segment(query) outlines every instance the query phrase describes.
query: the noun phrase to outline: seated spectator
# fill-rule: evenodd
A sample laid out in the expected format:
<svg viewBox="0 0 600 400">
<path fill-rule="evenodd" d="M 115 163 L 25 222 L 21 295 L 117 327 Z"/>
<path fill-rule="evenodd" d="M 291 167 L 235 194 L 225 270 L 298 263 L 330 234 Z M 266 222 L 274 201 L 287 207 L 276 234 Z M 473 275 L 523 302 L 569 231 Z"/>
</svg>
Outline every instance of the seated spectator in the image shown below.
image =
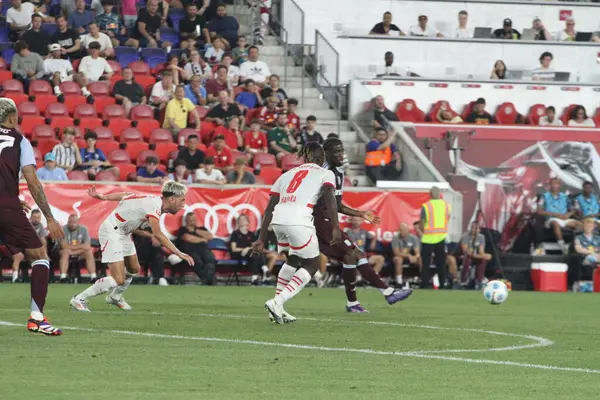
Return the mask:
<svg viewBox="0 0 600 400">
<path fill-rule="evenodd" d="M 233 155 L 232 151 L 225 143 L 225 138 L 221 135 L 217 135 L 214 139 L 213 143 L 207 150 L 206 155 L 207 159 L 212 157 L 214 162 L 214 167 L 219 170 L 224 174 L 227 173 L 233 169 Z"/>
<path fill-rule="evenodd" d="M 205 156 L 204 152 L 203 152 L 197 148 L 199 140 L 197 135 L 191 135 L 187 137 L 186 147 L 180 150 L 179 151 L 177 156 L 176 163 L 180 161 L 185 162 L 187 170 L 194 171 L 198 169 L 203 167 Z"/>
<path fill-rule="evenodd" d="M 344 149 L 342 168 L 344 173 L 346 177 L 349 177 L 350 173 L 349 168 L 350 170 L 350 165 L 348 156 L 345 150 Z M 330 133 L 327 135 L 327 139 L 339 139 L 339 135 L 335 133 Z M 357 184 L 353 185 L 356 186 L 356 185 Z"/>
<path fill-rule="evenodd" d="M 187 170 L 187 164 L 185 160 L 178 159 L 175 163 L 175 167 L 174 172 L 168 174 L 168 179 L 174 181 L 185 184 L 193 184 L 193 178 L 191 173 L 186 174 Z"/>
<path fill-rule="evenodd" d="M 482 125 L 494 124 L 496 122 L 493 116 L 485 111 L 485 107 L 486 103 L 484 98 L 478 98 L 475 103 L 473 107 L 473 111 L 468 115 L 465 121 L 467 123 Z"/>
<path fill-rule="evenodd" d="M 81 36 L 81 43 L 82 47 L 90 52 L 89 47 L 92 42 L 96 42 L 100 44 L 100 57 L 108 58 L 112 58 L 115 54 L 111 38 L 107 35 L 101 32 L 98 26 L 94 21 L 88 25 L 88 29 L 89 33 Z"/>
<path fill-rule="evenodd" d="M 193 103 L 189 99 L 185 98 L 185 88 L 183 84 L 176 87 L 174 98 L 167 103 L 163 126 L 163 128 L 171 130 L 175 141 L 180 130 L 187 128 L 189 115 L 191 114 L 195 122 L 195 129 L 200 131 L 201 121 L 197 111 Z"/>
<path fill-rule="evenodd" d="M 239 119 L 235 117 L 230 117 L 225 119 L 224 125 L 220 126 L 213 132 L 212 137 L 223 136 L 225 141 L 226 146 L 233 150 L 240 150 L 240 151 L 244 149 L 244 142 L 242 133 L 239 128 Z"/>
<path fill-rule="evenodd" d="M 553 40 L 551 35 L 549 31 L 545 28 L 540 18 L 535 18 L 532 24 L 532 28 L 535 34 L 534 40 L 544 40 L 549 41 Z"/>
<path fill-rule="evenodd" d="M 298 104 L 298 100 L 294 98 L 290 98 L 287 102 L 287 123 L 288 127 L 296 133 L 300 131 L 300 117 L 296 113 L 297 108 Z"/>
<path fill-rule="evenodd" d="M 52 152 L 56 158 L 55 160 L 58 167 L 64 169 L 67 173 L 71 171 L 81 164 L 82 161 L 78 147 L 74 140 L 75 136 L 75 132 L 74 128 L 69 127 L 64 129 L 62 136 L 62 142 L 54 146 Z"/>
<path fill-rule="evenodd" d="M 548 106 L 545 111 L 546 115 L 540 117 L 538 123 L 539 126 L 564 126 L 563 122 L 558 118 L 556 116 L 555 108 L 552 106 Z"/>
<path fill-rule="evenodd" d="M 15 53 L 12 58 L 11 63 L 11 70 L 14 79 L 17 79 L 23 83 L 24 91 L 27 92 L 29 88 L 29 81 L 43 78 L 46 74 L 45 74 L 43 61 L 40 55 L 29 50 L 28 45 L 25 41 L 20 40 L 14 45 Z"/>
<path fill-rule="evenodd" d="M 166 107 L 169 102 L 174 96 L 175 91 L 177 87 L 173 84 L 173 80 L 172 73 L 166 70 L 161 72 L 161 81 L 157 82 L 152 88 L 150 100 L 152 105 L 160 110 Z"/>
<path fill-rule="evenodd" d="M 600 31 L 597 31 L 593 33 L 591 39 L 592 42 L 596 42 L 596 43 L 600 42 Z"/>
<path fill-rule="evenodd" d="M 172 46 L 171 42 L 161 40 L 160 33 L 160 28 L 163 22 L 163 18 L 158 11 L 158 0 L 148 0 L 146 8 L 143 8 L 139 10 L 134 37 L 140 43 L 140 47 L 157 48 L 161 47 L 166 49 Z M 165 16 L 166 21 L 166 13 Z"/>
<path fill-rule="evenodd" d="M 577 230 L 581 230 L 581 223 L 573 218 L 574 212 L 571 203 L 567 194 L 560 191 L 561 187 L 561 181 L 557 178 L 550 179 L 550 190 L 546 191 L 539 199 L 537 207 L 537 214 L 545 218 L 545 228 L 553 230 L 554 235 L 564 254 L 568 254 L 568 246 L 564 243 L 562 230 L 566 228 Z"/>
<path fill-rule="evenodd" d="M 34 14 L 31 18 L 31 29 L 27 30 L 21 35 L 20 40 L 26 42 L 30 51 L 38 54 L 42 57 L 46 57 L 49 52 L 49 47 L 52 43 L 47 32 L 46 32 L 41 29 L 43 21 L 42 15 Z"/>
<path fill-rule="evenodd" d="M 420 15 L 418 18 L 418 25 L 411 25 L 409 28 L 409 36 L 426 37 L 444 37 L 444 35 L 435 29 L 427 25 L 428 19 L 427 15 Z"/>
<path fill-rule="evenodd" d="M 146 265 L 147 269 L 149 268 L 151 272 L 151 276 L 148 283 L 156 282 L 160 286 L 170 286 L 164 276 L 164 255 L 161 244 L 154 236 L 149 228 L 144 229 L 138 229 L 133 232 L 133 239 L 136 250 L 137 256 L 141 265 Z"/>
<path fill-rule="evenodd" d="M 32 22 L 32 17 L 36 10 L 35 6 L 29 2 L 22 3 L 22 0 L 12 0 L 12 6 L 6 10 L 6 22 L 8 25 L 8 34 L 10 42 L 16 42 L 23 33 L 30 29 Z"/>
<path fill-rule="evenodd" d="M 403 271 L 404 265 L 412 265 L 421 268 L 420 241 L 418 237 L 410 233 L 408 225 L 405 223 L 401 223 L 398 231 L 398 235 L 393 237 L 391 246 L 393 254 L 393 262 L 395 271 L 395 282 L 396 286 L 401 287 L 403 284 Z"/>
<path fill-rule="evenodd" d="M 462 123 L 463 122 L 462 118 L 458 115 L 454 115 L 447 109 L 448 105 L 447 102 L 443 102 L 438 111 L 436 118 L 439 122 L 443 123 L 454 124 Z"/>
<path fill-rule="evenodd" d="M 119 175 L 119 170 L 111 165 L 111 164 L 106 158 L 102 150 L 96 147 L 97 137 L 96 132 L 87 132 L 84 137 L 86 144 L 86 148 L 80 149 L 80 153 L 81 163 L 78 169 L 85 171 L 90 179 L 93 180 L 98 173 L 104 170 L 111 172 L 118 177 Z"/>
<path fill-rule="evenodd" d="M 317 131 L 315 129 L 317 119 L 314 115 L 309 115 L 306 120 L 306 124 L 296 135 L 296 142 L 302 146 L 312 142 L 316 142 L 322 145 L 324 142 L 322 135 Z"/>
<path fill-rule="evenodd" d="M 261 90 L 260 94 L 263 99 L 267 99 L 272 96 L 278 97 L 279 101 L 279 106 L 283 106 L 288 98 L 288 97 L 284 89 L 280 87 L 280 78 L 277 74 L 272 74 L 269 78 L 268 83 L 270 84 Z"/>
<path fill-rule="evenodd" d="M 382 22 L 375 24 L 369 33 L 371 35 L 390 35 L 394 32 L 398 32 L 398 36 L 404 36 L 404 33 L 394 24 L 392 24 L 392 13 L 388 11 L 383 14 L 383 18 Z"/>
<path fill-rule="evenodd" d="M 90 274 L 90 278 L 92 282 L 96 280 L 96 268 L 93 250 L 91 246 L 91 241 L 87 227 L 79 223 L 79 218 L 77 214 L 71 214 L 68 218 L 67 224 L 63 226 L 64 239 L 59 242 L 60 247 L 59 252 L 60 257 L 59 259 L 60 279 L 61 283 L 66 283 L 69 264 L 72 258 L 78 259 L 83 258 L 85 261 L 86 268 Z"/>
<path fill-rule="evenodd" d="M 93 12 L 89 10 L 86 10 L 86 4 L 85 0 L 75 0 L 75 10 L 69 14 L 68 21 L 68 26 L 76 32 L 81 35 L 87 33 L 87 29 L 90 23 L 93 23 L 95 18 Z"/>
<path fill-rule="evenodd" d="M 276 96 L 272 96 L 266 99 L 266 105 L 260 108 L 259 117 L 263 122 L 266 127 L 274 127 L 281 111 L 278 107 L 279 100 Z"/>
<path fill-rule="evenodd" d="M 567 125 L 571 127 L 588 127 L 592 128 L 596 126 L 592 119 L 588 117 L 586 111 L 584 107 L 579 105 L 573 109 L 572 113 Z"/>
<path fill-rule="evenodd" d="M 60 88 L 60 83 L 65 82 L 73 81 L 79 84 L 81 88 L 81 92 L 87 99 L 88 103 L 93 103 L 93 97 L 87 88 L 83 79 L 82 76 L 75 72 L 70 61 L 61 57 L 61 48 L 59 44 L 55 43 L 49 46 L 50 53 L 49 58 L 43 61 L 45 75 L 50 77 L 54 90 L 54 92 L 59 101 L 64 101 L 64 96 Z"/>
<path fill-rule="evenodd" d="M 276 126 L 268 131 L 267 138 L 270 148 L 271 154 L 276 155 L 278 162 L 287 154 L 295 153 L 298 147 L 292 131 L 289 128 L 287 124 L 287 115 L 284 111 L 278 114 Z"/>
<path fill-rule="evenodd" d="M 205 52 L 204 58 L 206 59 L 208 63 L 212 65 L 220 63 L 225 53 L 225 45 L 223 39 L 219 37 L 214 37 L 211 44 L 207 45 Z"/>
<path fill-rule="evenodd" d="M 355 244 L 358 249 L 364 253 L 365 252 L 374 250 L 377 241 L 373 234 L 370 233 L 364 229 L 360 229 L 364 219 L 358 217 L 349 217 L 350 227 L 345 231 L 351 242 Z M 374 270 L 379 273 L 385 264 L 385 259 L 383 255 L 378 254 L 374 254 L 368 257 L 369 264 L 371 264 Z M 367 240 L 370 240 L 370 244 L 369 249 L 366 249 Z"/>
<path fill-rule="evenodd" d="M 52 153 L 47 153 L 44 157 L 44 166 L 39 168 L 36 172 L 38 178 L 42 181 L 67 181 L 69 180 L 64 169 L 57 167 L 56 162 L 56 156 Z"/>
<path fill-rule="evenodd" d="M 224 4 L 219 4 L 216 9 L 216 16 L 208 24 L 207 30 L 208 29 L 211 39 L 215 36 L 219 36 L 225 39 L 228 47 L 232 44 L 236 43 L 240 27 L 238 22 L 235 17 L 227 15 L 227 6 Z"/>
<path fill-rule="evenodd" d="M 366 145 L 366 156 L 365 160 L 366 174 L 374 184 L 379 180 L 397 180 L 402 171 L 402 161 L 399 153 L 394 143 L 395 138 L 395 134 L 390 134 L 383 128 L 378 128 L 375 133 L 375 137 Z"/>
<path fill-rule="evenodd" d="M 461 285 L 466 287 L 470 286 L 472 277 L 471 266 L 475 264 L 474 282 L 476 291 L 480 289 L 485 279 L 485 273 L 487 264 L 492 258 L 491 254 L 485 252 L 485 239 L 484 235 L 480 233 L 478 223 L 472 223 L 469 232 L 465 232 L 462 236 L 459 243 L 460 247 L 460 253 L 463 258 L 461 276 Z"/>
<path fill-rule="evenodd" d="M 516 30 L 512 28 L 512 21 L 509 17 L 503 20 L 503 28 L 497 29 L 493 32 L 493 37 L 500 39 L 516 40 L 521 38 L 521 34 Z"/>
<path fill-rule="evenodd" d="M 451 37 L 457 39 L 468 39 L 472 38 L 474 33 L 471 29 L 467 28 L 468 16 L 468 12 L 462 9 L 458 14 L 458 21 L 459 25 L 453 32 Z"/>
<path fill-rule="evenodd" d="M 238 37 L 237 43 L 237 47 L 232 50 L 232 54 L 233 58 L 235 64 L 239 66 L 243 64 L 248 58 L 248 48 L 247 41 L 246 37 L 242 35 Z"/>
<path fill-rule="evenodd" d="M 68 58 L 71 60 L 76 60 L 82 58 L 80 34 L 73 29 L 68 27 L 67 21 L 65 15 L 60 15 L 56 17 L 57 31 L 51 35 L 51 42 L 59 44 L 61 48 L 60 50 L 62 58 Z"/>
<path fill-rule="evenodd" d="M 373 109 L 374 114 L 372 124 L 373 127 L 376 128 L 386 127 L 388 125 L 388 121 L 399 121 L 395 113 L 390 110 L 386 108 L 385 103 L 383 96 L 379 95 L 373 99 Z"/>
<path fill-rule="evenodd" d="M 231 252 L 232 259 L 242 262 L 246 262 L 251 274 L 251 285 L 258 285 L 264 281 L 268 272 L 264 257 L 261 253 L 257 253 L 252 250 L 252 244 L 257 238 L 256 233 L 249 230 L 249 220 L 247 216 L 243 214 L 237 218 L 237 229 L 232 232 L 229 243 Z"/>
<path fill-rule="evenodd" d="M 134 81 L 134 77 L 132 69 L 128 67 L 122 70 L 123 79 L 116 82 L 113 88 L 113 96 L 116 100 L 121 101 L 125 109 L 127 115 L 129 115 L 131 110 L 134 106 L 147 103 L 147 98 L 145 95 L 144 89 L 141 85 Z"/>
<path fill-rule="evenodd" d="M 226 66 L 228 71 L 227 76 L 228 81 L 233 87 L 237 87 L 239 84 L 240 76 L 239 78 L 240 73 L 239 67 L 233 65 L 233 58 L 230 52 L 224 54 L 222 60 L 221 65 Z M 214 76 L 216 79 L 216 72 Z"/>
<path fill-rule="evenodd" d="M 167 26 L 168 24 L 169 10 L 171 6 L 170 4 L 171 2 L 176 3 L 180 3 L 176 0 L 177 1 L 169 0 L 170 1 L 164 0 L 157 0 L 158 7 L 157 10 L 157 14 L 159 14 L 161 18 L 161 22 L 162 26 Z M 146 4 L 146 7 L 148 7 L 149 0 L 145 0 Z"/>
<path fill-rule="evenodd" d="M 245 158 L 237 158 L 234 163 L 234 169 L 227 173 L 227 183 L 231 184 L 244 185 L 251 185 L 256 183 L 255 176 L 251 173 L 245 170 L 247 164 Z"/>
<path fill-rule="evenodd" d="M 260 131 L 261 125 L 261 121 L 258 119 L 253 119 L 250 127 L 250 131 L 244 133 L 244 138 L 245 150 L 246 154 L 252 158 L 255 154 L 260 153 L 268 153 L 267 138 L 264 132 Z"/>
<path fill-rule="evenodd" d="M 583 232 L 579 234 L 575 237 L 574 244 L 575 252 L 584 259 L 582 263 L 584 267 L 596 269 L 600 263 L 600 237 L 595 233 L 596 221 L 594 218 L 585 218 L 583 222 Z M 579 291 L 582 274 L 580 268 L 575 268 L 573 290 L 575 292 Z"/>
<path fill-rule="evenodd" d="M 159 161 L 155 156 L 148 156 L 145 161 L 145 166 L 137 169 L 136 180 L 137 182 L 150 183 L 157 183 L 161 184 L 167 180 L 166 174 L 157 168 Z"/>
<path fill-rule="evenodd" d="M 224 91 L 227 95 L 228 103 L 230 98 L 233 99 L 233 91 L 228 82 L 228 71 L 227 67 L 223 66 L 218 66 L 216 73 L 216 78 L 208 80 L 205 87 L 207 92 L 207 99 L 209 104 L 212 103 L 220 102 L 220 93 Z"/>
<path fill-rule="evenodd" d="M 101 80 L 109 81 L 113 74 L 113 71 L 109 63 L 104 58 L 100 57 L 100 51 L 101 45 L 97 42 L 92 42 L 89 46 L 90 55 L 83 57 L 79 66 L 79 74 L 85 86 L 92 82 L 97 82 Z"/>
<path fill-rule="evenodd" d="M 184 67 L 185 74 L 186 80 L 190 80 L 194 76 L 199 76 L 203 83 L 212 76 L 212 70 L 209 64 L 207 64 L 201 56 L 198 50 L 192 49 L 190 52 L 190 59 Z"/>
<path fill-rule="evenodd" d="M 244 82 L 245 91 L 239 92 L 235 99 L 236 103 L 242 107 L 247 110 L 252 109 L 259 107 L 262 103 L 262 98 L 257 86 L 256 85 L 253 80 L 249 79 Z"/>
<path fill-rule="evenodd" d="M 591 181 L 585 181 L 582 186 L 582 193 L 578 195 L 573 203 L 574 209 L 576 213 L 580 219 L 591 218 L 595 219 L 597 221 L 600 216 L 600 203 L 596 194 L 594 194 L 594 187 Z"/>
<path fill-rule="evenodd" d="M 206 115 L 206 121 L 212 122 L 218 125 L 224 125 L 226 119 L 230 118 L 234 118 L 243 119 L 243 115 L 241 111 L 238 106 L 234 103 L 230 103 L 228 91 L 224 90 L 218 93 L 219 104 L 215 105 Z M 243 120 L 239 122 L 243 125 Z"/>
<path fill-rule="evenodd" d="M 47 233 L 44 227 L 41 222 L 41 217 L 42 215 L 40 209 L 33 209 L 31 212 L 29 223 L 30 222 L 41 242 L 45 252 L 47 253 Z M 17 283 L 19 280 L 19 271 L 21 264 L 25 259 L 23 252 L 19 252 L 12 255 L 12 283 Z"/>
<path fill-rule="evenodd" d="M 177 86 L 184 81 L 187 75 L 184 68 L 180 67 L 179 62 L 179 57 L 175 54 L 171 54 L 168 56 L 168 60 L 165 67 L 165 70 L 170 71 L 172 74 L 173 79 L 173 83 Z"/>
<path fill-rule="evenodd" d="M 541 54 L 539 59 L 540 63 L 540 67 L 533 69 L 532 76 L 532 80 L 549 81 L 554 81 L 556 73 L 554 69 L 550 68 L 550 64 L 553 59 L 553 54 L 549 52 L 545 52 Z"/>
<path fill-rule="evenodd" d="M 206 89 L 202 85 L 202 78 L 197 75 L 191 78 L 189 84 L 185 85 L 185 97 L 193 103 L 196 106 L 200 105 L 205 106 L 207 102 L 207 96 Z"/>
<path fill-rule="evenodd" d="M 250 46 L 248 52 L 248 60 L 240 66 L 240 75 L 242 80 L 252 79 L 255 83 L 261 87 L 264 87 L 267 81 L 267 79 L 271 74 L 268 65 L 263 61 L 259 60 L 259 49 L 255 46 Z"/>
<path fill-rule="evenodd" d="M 381 73 L 377 74 L 376 77 L 381 78 L 379 77 L 392 76 L 401 76 L 399 67 L 393 65 L 394 59 L 394 55 L 391 51 L 387 51 L 384 56 L 384 61 L 385 63 L 382 69 Z"/>
<path fill-rule="evenodd" d="M 213 239 L 213 235 L 204 227 L 197 225 L 197 220 L 194 213 L 190 212 L 185 215 L 184 224 L 179 230 L 177 236 L 177 247 L 182 251 L 194 259 L 194 264 L 193 268 L 203 284 L 212 285 L 216 284 L 215 268 L 216 262 L 215 257 L 208 247 L 208 241 Z"/>
<path fill-rule="evenodd" d="M 195 179 L 197 183 L 201 184 L 224 185 L 226 181 L 225 177 L 221 171 L 221 170 L 215 168 L 215 159 L 212 155 L 205 158 L 203 167 L 196 170 L 195 175 Z M 223 148 L 220 153 L 227 152 L 228 148 Z"/>
<path fill-rule="evenodd" d="M 576 39 L 577 32 L 575 29 L 575 19 L 570 17 L 566 19 L 565 24 L 565 29 L 560 31 L 557 35 L 556 38 L 557 41 L 569 41 L 574 42 Z"/>
<path fill-rule="evenodd" d="M 139 47 L 139 43 L 136 39 L 128 37 L 126 27 L 121 22 L 121 18 L 117 13 L 113 13 L 114 0 L 102 0 L 103 13 L 96 15 L 95 22 L 101 32 L 107 35 L 110 39 L 113 47 L 122 46 L 127 46 L 137 48 Z M 121 4 L 125 9 L 125 3 Z"/>
<path fill-rule="evenodd" d="M 507 78 L 507 68 L 503 60 L 497 60 L 494 65 L 494 67 L 491 73 L 490 78 L 492 80 L 503 80 Z"/>
<path fill-rule="evenodd" d="M 196 4 L 190 1 L 185 8 L 186 14 L 184 18 L 179 21 L 180 47 L 183 49 L 193 49 L 197 47 L 204 47 L 204 44 L 210 42 L 206 22 L 203 16 L 198 14 L 198 9 Z"/>
</svg>

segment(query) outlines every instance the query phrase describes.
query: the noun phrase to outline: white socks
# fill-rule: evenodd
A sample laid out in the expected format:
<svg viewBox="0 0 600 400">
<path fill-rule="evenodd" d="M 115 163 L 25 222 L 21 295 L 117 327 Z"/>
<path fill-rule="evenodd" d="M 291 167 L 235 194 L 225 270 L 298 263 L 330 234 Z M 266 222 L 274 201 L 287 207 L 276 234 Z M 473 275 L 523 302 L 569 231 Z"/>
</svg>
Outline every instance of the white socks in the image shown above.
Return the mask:
<svg viewBox="0 0 600 400">
<path fill-rule="evenodd" d="M 303 268 L 299 268 L 291 278 L 289 282 L 281 292 L 276 296 L 274 300 L 277 305 L 282 305 L 301 291 L 311 279 L 311 276 L 307 270 Z"/>
<path fill-rule="evenodd" d="M 275 296 L 279 295 L 289 282 L 292 277 L 296 271 L 296 269 L 285 262 L 278 275 Z"/>
<path fill-rule="evenodd" d="M 59 86 L 54 86 L 54 92 L 56 96 L 60 96 L 62 93 L 62 91 L 61 91 Z"/>
<path fill-rule="evenodd" d="M 87 97 L 91 94 L 87 88 L 88 87 L 82 87 L 81 90 L 82 94 L 86 97 Z"/>
<path fill-rule="evenodd" d="M 16 271 L 12 271 L 12 283 L 14 283 L 18 280 L 19 272 L 17 269 Z"/>
<path fill-rule="evenodd" d="M 92 280 L 97 278 L 97 277 L 96 273 L 91 273 L 90 275 L 90 279 Z"/>
<path fill-rule="evenodd" d="M 88 298 L 97 296 L 103 294 L 116 287 L 117 287 L 117 283 L 112 277 L 108 276 L 98 280 L 92 285 L 78 295 L 76 297 L 82 300 L 87 300 Z"/>
<path fill-rule="evenodd" d="M 389 296 L 390 295 L 394 292 L 394 288 L 390 287 L 389 287 L 385 289 L 379 289 L 381 293 L 385 296 Z"/>
<path fill-rule="evenodd" d="M 115 300 L 119 300 L 122 298 L 122 294 L 126 291 L 132 281 L 135 274 L 132 274 L 127 271 L 126 272 L 126 279 L 123 285 L 117 285 L 109 296 Z"/>
<path fill-rule="evenodd" d="M 400 285 L 401 285 L 403 281 L 402 279 L 402 275 L 396 275 L 396 283 Z"/>
<path fill-rule="evenodd" d="M 269 271 L 267 266 L 265 265 L 264 264 L 261 268 L 262 272 L 262 278 L 264 282 L 267 278 L 268 272 Z"/>
<path fill-rule="evenodd" d="M 317 283 L 321 282 L 323 278 L 323 275 L 320 270 L 317 270 L 315 274 L 314 273 L 314 278 Z"/>
</svg>

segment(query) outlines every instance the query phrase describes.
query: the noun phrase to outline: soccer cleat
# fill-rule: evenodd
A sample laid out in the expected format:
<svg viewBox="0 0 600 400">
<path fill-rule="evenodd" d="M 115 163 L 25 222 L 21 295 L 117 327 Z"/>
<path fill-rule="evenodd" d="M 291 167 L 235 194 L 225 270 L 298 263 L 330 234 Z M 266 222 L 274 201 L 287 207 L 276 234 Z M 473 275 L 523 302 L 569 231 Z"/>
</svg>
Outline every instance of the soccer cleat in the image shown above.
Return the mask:
<svg viewBox="0 0 600 400">
<path fill-rule="evenodd" d="M 132 310 L 132 307 L 125 301 L 123 297 L 119 299 L 115 299 L 108 295 L 105 299 L 108 304 L 114 305 L 120 308 L 120 309 L 128 311 L 128 310 Z"/>
<path fill-rule="evenodd" d="M 282 308 L 282 313 L 281 313 L 284 323 L 291 323 L 296 322 L 297 318 L 292 315 L 288 313 Z M 271 316 L 273 315 L 269 315 L 271 321 L 275 322 L 275 319 Z"/>
<path fill-rule="evenodd" d="M 398 290 L 394 291 L 391 295 L 385 297 L 386 301 L 391 305 L 395 303 L 406 299 L 412 294 L 413 290 L 411 289 L 401 289 L 403 290 Z"/>
<path fill-rule="evenodd" d="M 283 324 L 285 323 L 282 315 L 283 311 L 283 310 L 282 306 L 275 304 L 275 302 L 272 298 L 265 303 L 265 307 L 269 313 L 271 318 L 275 323 L 279 324 Z"/>
<path fill-rule="evenodd" d="M 27 327 L 28 330 L 33 333 L 40 333 L 49 336 L 58 336 L 64 334 L 59 328 L 53 327 L 46 317 L 41 321 L 38 321 L 31 318 L 28 320 Z"/>
<path fill-rule="evenodd" d="M 364 309 L 361 304 L 355 304 L 357 305 L 350 306 L 346 306 L 346 310 L 347 312 L 356 313 L 368 313 L 368 310 Z"/>
<path fill-rule="evenodd" d="M 77 311 L 84 312 L 90 312 L 90 310 L 87 305 L 87 301 L 86 300 L 78 299 L 77 296 L 73 296 L 70 302 L 71 307 Z"/>
</svg>

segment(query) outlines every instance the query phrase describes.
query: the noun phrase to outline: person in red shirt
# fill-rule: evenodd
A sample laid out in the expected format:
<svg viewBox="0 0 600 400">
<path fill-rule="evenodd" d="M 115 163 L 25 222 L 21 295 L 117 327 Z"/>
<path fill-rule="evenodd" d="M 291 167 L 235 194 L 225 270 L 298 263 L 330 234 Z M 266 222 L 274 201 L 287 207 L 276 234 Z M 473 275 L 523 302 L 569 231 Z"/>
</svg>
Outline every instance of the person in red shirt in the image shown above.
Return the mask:
<svg viewBox="0 0 600 400">
<path fill-rule="evenodd" d="M 259 118 L 263 120 L 264 125 L 269 128 L 274 127 L 280 110 L 278 108 L 279 100 L 276 96 L 272 96 L 267 99 L 267 105 L 260 108 Z"/>
<path fill-rule="evenodd" d="M 260 130 L 261 126 L 261 120 L 257 119 L 254 119 L 251 124 L 251 130 L 244 133 L 244 137 L 245 151 L 248 157 L 249 161 L 253 158 L 254 154 L 259 153 L 268 153 L 267 140 L 265 133 Z"/>
<path fill-rule="evenodd" d="M 244 150 L 244 141 L 242 133 L 239 128 L 239 119 L 236 117 L 230 117 L 225 120 L 225 125 L 217 127 L 217 128 L 212 134 L 212 141 L 217 136 L 224 136 L 226 146 L 233 150 Z"/>
<path fill-rule="evenodd" d="M 287 110 L 288 114 L 287 123 L 288 127 L 296 133 L 300 132 L 300 117 L 296 114 L 296 110 L 298 105 L 298 100 L 294 98 L 290 98 L 287 102 L 288 108 Z"/>
<path fill-rule="evenodd" d="M 226 146 L 224 136 L 218 134 L 214 139 L 213 144 L 208 148 L 206 153 L 206 157 L 214 157 L 215 168 L 218 169 L 225 174 L 233 169 L 233 157 L 232 150 Z"/>
</svg>

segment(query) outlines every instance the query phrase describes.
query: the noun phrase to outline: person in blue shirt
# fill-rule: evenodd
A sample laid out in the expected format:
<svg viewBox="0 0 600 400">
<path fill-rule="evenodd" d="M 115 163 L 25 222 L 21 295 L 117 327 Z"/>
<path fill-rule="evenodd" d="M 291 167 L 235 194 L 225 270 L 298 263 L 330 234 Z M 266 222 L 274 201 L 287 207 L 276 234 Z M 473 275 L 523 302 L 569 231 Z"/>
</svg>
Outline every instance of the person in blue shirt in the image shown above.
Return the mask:
<svg viewBox="0 0 600 400">
<path fill-rule="evenodd" d="M 583 232 L 575 237 L 575 242 L 574 244 L 575 252 L 583 258 L 582 265 L 588 267 L 597 268 L 600 263 L 600 236 L 593 233 L 596 226 L 596 219 L 590 217 L 583 220 Z M 582 272 L 582 268 L 574 268 L 573 273 L 574 282 L 573 287 L 574 292 L 580 291 L 580 284 Z"/>
<path fill-rule="evenodd" d="M 166 174 L 157 168 L 158 162 L 159 160 L 154 156 L 148 156 L 145 161 L 145 166 L 138 169 L 136 179 L 137 182 L 152 183 L 162 183 L 167 180 Z"/>
<path fill-rule="evenodd" d="M 84 138 L 86 142 L 86 148 L 80 149 L 80 153 L 82 162 L 78 169 L 85 171 L 90 179 L 94 179 L 95 177 L 100 171 L 105 170 L 112 172 L 115 176 L 119 177 L 119 172 L 117 168 L 112 167 L 111 163 L 107 160 L 105 155 L 101 149 L 96 148 L 97 136 L 95 132 L 89 132 L 85 134 Z"/>
<path fill-rule="evenodd" d="M 574 203 L 574 207 L 577 213 L 581 219 L 588 218 L 592 218 L 598 221 L 598 217 L 600 217 L 600 203 L 597 196 L 593 192 L 594 188 L 592 183 L 588 181 L 583 183 L 582 193 L 576 197 Z"/>
<path fill-rule="evenodd" d="M 184 88 L 185 92 L 185 98 L 189 99 L 194 105 L 198 105 L 205 106 L 207 102 L 207 94 L 206 90 L 202 85 L 202 77 L 199 75 L 195 75 L 191 77 L 189 85 L 188 83 Z"/>
<path fill-rule="evenodd" d="M 394 143 L 395 135 L 392 131 L 389 135 L 386 129 L 381 127 L 376 130 L 374 138 L 368 142 L 366 147 L 365 168 L 366 174 L 374 184 L 379 180 L 395 180 L 399 178 L 402 172 L 402 159 Z"/>
<path fill-rule="evenodd" d="M 227 6 L 224 4 L 218 4 L 216 11 L 216 16 L 210 22 L 207 28 L 211 38 L 218 36 L 222 37 L 228 42 L 226 47 L 233 47 L 237 41 L 239 33 L 240 26 L 235 17 L 227 15 Z"/>
<path fill-rule="evenodd" d="M 247 109 L 253 109 L 259 107 L 263 102 L 258 87 L 252 79 L 248 79 L 244 81 L 244 85 L 245 91 L 239 93 L 235 98 L 235 102 Z"/>
<path fill-rule="evenodd" d="M 56 156 L 51 152 L 45 155 L 44 160 L 45 165 L 37 170 L 36 173 L 39 179 L 42 181 L 50 180 L 55 181 L 67 181 L 69 180 L 66 173 L 64 169 L 57 167 L 56 162 Z"/>
<path fill-rule="evenodd" d="M 68 20 L 68 26 L 73 29 L 79 34 L 83 34 L 88 33 L 87 28 L 89 24 L 95 22 L 94 12 L 85 9 L 86 5 L 85 0 L 76 0 L 76 9 L 69 15 Z"/>
</svg>

